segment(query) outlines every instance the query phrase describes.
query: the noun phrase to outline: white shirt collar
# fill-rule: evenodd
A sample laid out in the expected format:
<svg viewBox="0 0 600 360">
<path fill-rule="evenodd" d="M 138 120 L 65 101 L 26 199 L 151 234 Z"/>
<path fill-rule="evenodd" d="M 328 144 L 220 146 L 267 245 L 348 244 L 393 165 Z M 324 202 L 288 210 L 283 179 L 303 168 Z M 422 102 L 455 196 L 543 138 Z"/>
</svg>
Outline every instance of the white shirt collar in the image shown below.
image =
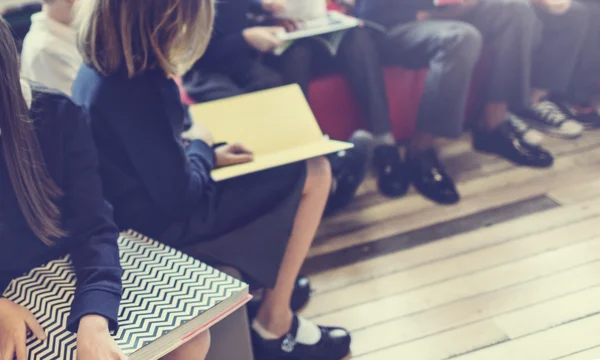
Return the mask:
<svg viewBox="0 0 600 360">
<path fill-rule="evenodd" d="M 31 16 L 31 27 L 33 28 L 40 27 L 50 32 L 55 36 L 59 37 L 71 43 L 76 43 L 77 31 L 72 27 L 64 24 L 53 19 L 48 16 L 46 12 L 42 11 L 35 14 Z"/>
</svg>

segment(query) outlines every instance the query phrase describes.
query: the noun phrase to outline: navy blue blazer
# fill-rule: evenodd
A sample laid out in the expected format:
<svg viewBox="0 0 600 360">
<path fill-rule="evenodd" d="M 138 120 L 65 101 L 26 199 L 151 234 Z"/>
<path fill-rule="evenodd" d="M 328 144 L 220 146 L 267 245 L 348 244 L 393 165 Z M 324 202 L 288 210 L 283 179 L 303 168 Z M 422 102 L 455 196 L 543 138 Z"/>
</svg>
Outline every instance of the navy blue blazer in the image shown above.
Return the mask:
<svg viewBox="0 0 600 360">
<path fill-rule="evenodd" d="M 213 149 L 203 141 L 195 140 L 185 144 L 181 137 L 185 121 L 185 111 L 180 99 L 177 85 L 160 70 L 152 70 L 129 80 L 124 70 L 106 77 L 85 64 L 80 70 L 73 86 L 73 99 L 88 111 L 94 136 L 100 155 L 101 171 L 106 197 L 114 206 L 117 225 L 124 229 L 132 228 L 148 236 L 156 238 L 163 234 L 172 223 L 186 220 L 213 191 L 215 185 L 209 175 L 215 164 L 215 154 Z"/>
<path fill-rule="evenodd" d="M 12 280 L 35 267 L 70 253 L 77 276 L 78 284 L 68 321 L 69 330 L 77 331 L 79 321 L 84 315 L 94 314 L 107 317 L 112 330 L 117 329 L 118 311 L 121 298 L 121 269 L 117 242 L 118 230 L 113 221 L 111 208 L 103 198 L 96 151 L 85 113 L 64 95 L 53 93 L 49 90 L 34 88 L 33 95 L 34 99 L 30 113 L 35 125 L 45 164 L 51 177 L 66 195 L 56 203 L 61 211 L 63 228 L 68 232 L 67 238 L 55 239 L 55 246 L 47 246 L 39 240 L 29 227 L 21 211 L 8 174 L 2 146 L 0 146 L 0 241 L 2 248 L 0 255 L 0 294 Z"/>
</svg>

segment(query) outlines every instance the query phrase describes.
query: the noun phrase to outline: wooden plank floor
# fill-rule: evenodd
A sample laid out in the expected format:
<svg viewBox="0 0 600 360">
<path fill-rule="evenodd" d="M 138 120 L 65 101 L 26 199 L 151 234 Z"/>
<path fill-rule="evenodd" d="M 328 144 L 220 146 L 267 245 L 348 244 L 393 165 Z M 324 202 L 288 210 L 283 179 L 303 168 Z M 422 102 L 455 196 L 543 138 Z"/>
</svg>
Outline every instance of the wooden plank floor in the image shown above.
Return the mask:
<svg viewBox="0 0 600 360">
<path fill-rule="evenodd" d="M 600 360 L 600 132 L 592 132 L 575 141 L 547 140 L 546 145 L 556 156 L 555 166 L 549 171 L 515 167 L 500 159 L 471 152 L 469 138 L 444 146 L 441 156 L 456 180 L 463 199 L 460 204 L 448 207 L 434 205 L 413 192 L 401 199 L 389 200 L 377 194 L 375 182 L 370 178 L 360 190 L 358 198 L 347 211 L 325 220 L 303 270 L 311 276 L 315 291 L 311 302 L 302 314 L 321 324 L 345 326 L 353 333 L 353 358 L 363 360 L 437 360 L 444 359 L 521 360 Z"/>
</svg>

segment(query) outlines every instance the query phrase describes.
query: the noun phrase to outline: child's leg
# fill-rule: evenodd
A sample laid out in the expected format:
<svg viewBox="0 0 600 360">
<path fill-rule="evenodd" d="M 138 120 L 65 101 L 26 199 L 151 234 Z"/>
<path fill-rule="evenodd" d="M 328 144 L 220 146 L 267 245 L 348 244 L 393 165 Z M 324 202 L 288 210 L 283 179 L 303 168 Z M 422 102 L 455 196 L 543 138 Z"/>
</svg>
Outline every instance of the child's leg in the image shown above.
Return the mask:
<svg viewBox="0 0 600 360">
<path fill-rule="evenodd" d="M 209 331 L 205 331 L 192 339 L 188 342 L 166 356 L 161 359 L 163 360 L 203 360 L 205 359 L 209 349 L 211 340 Z"/>
<path fill-rule="evenodd" d="M 266 291 L 265 296 L 257 317 L 258 322 L 271 333 L 278 336 L 283 336 L 289 331 L 292 323 L 293 314 L 290 305 L 291 297 L 295 282 L 315 236 L 324 210 L 331 185 L 331 171 L 329 163 L 325 158 L 318 158 L 307 161 L 307 177 L 302 198 L 296 216 L 291 237 L 288 244 L 274 289 Z"/>
</svg>

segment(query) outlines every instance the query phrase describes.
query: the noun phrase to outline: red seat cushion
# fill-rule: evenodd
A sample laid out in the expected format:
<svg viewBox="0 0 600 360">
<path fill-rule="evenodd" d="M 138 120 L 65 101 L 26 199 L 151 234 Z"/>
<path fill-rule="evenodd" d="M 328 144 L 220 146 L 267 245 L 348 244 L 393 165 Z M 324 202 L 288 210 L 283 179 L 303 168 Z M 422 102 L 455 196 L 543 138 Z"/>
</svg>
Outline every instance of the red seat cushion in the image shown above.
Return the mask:
<svg viewBox="0 0 600 360">
<path fill-rule="evenodd" d="M 356 129 L 368 129 L 368 123 L 345 78 L 339 74 L 313 80 L 309 92 L 309 102 L 324 133 L 334 139 L 347 140 Z M 427 70 L 408 70 L 401 67 L 391 67 L 384 70 L 393 132 L 397 140 L 405 140 L 411 137 L 415 129 L 415 125 L 422 92 L 424 88 Z M 486 79 L 488 61 L 481 61 L 474 77 L 472 89 L 467 106 L 467 119 L 471 119 L 477 115 L 481 104 L 480 98 L 480 91 Z M 194 103 L 180 85 L 181 97 L 184 104 L 190 105 Z"/>
<path fill-rule="evenodd" d="M 324 132 L 334 139 L 347 140 L 354 130 L 361 128 L 367 128 L 367 121 L 351 90 L 344 77 L 336 75 L 315 80 L 311 85 L 309 93 L 309 102 Z M 407 138 L 414 130 L 416 116 L 419 102 L 424 85 L 424 79 L 426 75 L 426 70 L 413 71 L 404 69 L 400 67 L 393 67 L 385 70 L 387 88 L 393 132 L 399 140 Z"/>
</svg>

